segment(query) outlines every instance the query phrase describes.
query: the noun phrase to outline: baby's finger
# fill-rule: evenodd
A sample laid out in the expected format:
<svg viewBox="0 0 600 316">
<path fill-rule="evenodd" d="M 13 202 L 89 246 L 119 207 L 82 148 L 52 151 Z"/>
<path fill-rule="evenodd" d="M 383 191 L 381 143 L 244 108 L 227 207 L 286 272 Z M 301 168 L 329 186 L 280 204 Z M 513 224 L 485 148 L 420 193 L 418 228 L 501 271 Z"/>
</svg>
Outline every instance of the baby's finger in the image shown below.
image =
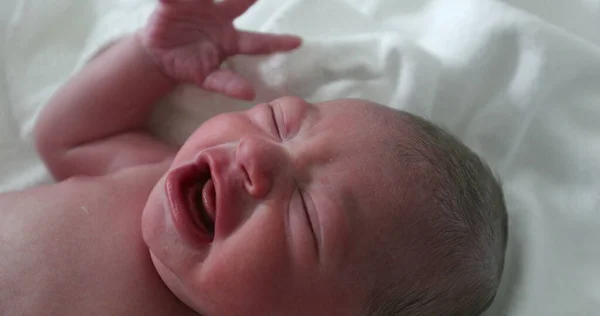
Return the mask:
<svg viewBox="0 0 600 316">
<path fill-rule="evenodd" d="M 210 74 L 201 82 L 199 84 L 202 88 L 219 93 L 223 94 L 236 99 L 247 100 L 252 100 L 255 96 L 254 90 L 249 82 L 238 74 L 230 70 L 224 69 L 219 69 Z"/>
<path fill-rule="evenodd" d="M 230 19 L 234 19 L 239 16 L 246 12 L 257 0 L 226 0 L 218 4 L 222 11 L 221 12 Z"/>
<path fill-rule="evenodd" d="M 282 35 L 258 33 L 252 32 L 240 31 L 238 41 L 238 54 L 266 54 L 284 51 L 289 51 L 298 48 L 301 44 L 302 41 L 300 37 L 291 35 Z"/>
</svg>

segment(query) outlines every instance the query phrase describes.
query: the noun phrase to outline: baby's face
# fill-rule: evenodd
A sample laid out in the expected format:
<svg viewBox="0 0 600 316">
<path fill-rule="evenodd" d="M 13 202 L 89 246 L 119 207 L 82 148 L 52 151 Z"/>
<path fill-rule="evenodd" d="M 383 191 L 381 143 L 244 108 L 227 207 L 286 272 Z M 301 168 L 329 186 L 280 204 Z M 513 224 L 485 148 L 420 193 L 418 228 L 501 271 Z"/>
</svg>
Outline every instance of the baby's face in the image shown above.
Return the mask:
<svg viewBox="0 0 600 316">
<path fill-rule="evenodd" d="M 386 129 L 367 113 L 390 110 L 358 100 L 337 100 L 314 105 L 300 99 L 288 97 L 265 104 L 260 104 L 247 111 L 223 114 L 212 119 L 197 129 L 180 150 L 171 168 L 154 188 L 143 213 L 143 236 L 150 250 L 155 267 L 169 288 L 183 301 L 204 315 L 348 315 L 360 311 L 361 300 L 366 294 L 371 281 L 366 254 L 371 244 L 370 237 L 385 217 L 366 211 L 384 207 L 380 188 L 386 185 L 387 162 L 379 160 L 380 140 Z"/>
</svg>

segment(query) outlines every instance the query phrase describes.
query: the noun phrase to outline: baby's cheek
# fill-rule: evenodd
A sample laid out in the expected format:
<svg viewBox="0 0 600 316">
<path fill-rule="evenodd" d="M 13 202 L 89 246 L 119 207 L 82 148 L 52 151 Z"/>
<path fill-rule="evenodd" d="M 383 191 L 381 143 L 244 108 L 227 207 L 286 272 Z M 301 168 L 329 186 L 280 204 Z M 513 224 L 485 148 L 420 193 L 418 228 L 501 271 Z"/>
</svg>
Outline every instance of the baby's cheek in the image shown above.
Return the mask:
<svg viewBox="0 0 600 316">
<path fill-rule="evenodd" d="M 267 315 L 285 301 L 283 294 L 288 293 L 291 286 L 291 267 L 282 215 L 270 216 L 269 211 L 255 213 L 251 218 L 231 236 L 218 244 L 213 245 L 211 252 L 206 261 L 202 264 L 201 273 L 198 280 L 197 289 L 205 294 L 219 309 L 215 315 Z"/>
</svg>

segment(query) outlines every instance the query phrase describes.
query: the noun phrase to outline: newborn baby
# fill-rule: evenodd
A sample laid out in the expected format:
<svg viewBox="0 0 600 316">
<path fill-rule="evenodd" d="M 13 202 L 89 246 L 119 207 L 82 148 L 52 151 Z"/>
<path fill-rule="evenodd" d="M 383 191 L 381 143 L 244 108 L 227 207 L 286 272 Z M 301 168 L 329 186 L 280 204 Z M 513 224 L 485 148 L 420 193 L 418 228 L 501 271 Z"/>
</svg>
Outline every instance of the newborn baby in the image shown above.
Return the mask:
<svg viewBox="0 0 600 316">
<path fill-rule="evenodd" d="M 0 314 L 5 315 L 365 315 L 475 315 L 485 310 L 494 297 L 502 272 L 507 230 L 505 206 L 501 189 L 488 167 L 464 145 L 434 125 L 415 116 L 361 100 L 337 100 L 313 104 L 296 97 L 284 97 L 244 111 L 219 115 L 201 125 L 180 148 L 174 148 L 152 137 L 144 128 L 154 103 L 181 82 L 193 82 L 202 88 L 242 99 L 253 99 L 252 85 L 232 71 L 218 68 L 223 61 L 236 54 L 263 54 L 294 49 L 300 45 L 298 37 L 235 31 L 231 21 L 245 11 L 254 1 L 162 0 L 144 29 L 110 47 L 60 89 L 41 113 L 35 131 L 37 148 L 58 184 L 0 195 Z"/>
</svg>

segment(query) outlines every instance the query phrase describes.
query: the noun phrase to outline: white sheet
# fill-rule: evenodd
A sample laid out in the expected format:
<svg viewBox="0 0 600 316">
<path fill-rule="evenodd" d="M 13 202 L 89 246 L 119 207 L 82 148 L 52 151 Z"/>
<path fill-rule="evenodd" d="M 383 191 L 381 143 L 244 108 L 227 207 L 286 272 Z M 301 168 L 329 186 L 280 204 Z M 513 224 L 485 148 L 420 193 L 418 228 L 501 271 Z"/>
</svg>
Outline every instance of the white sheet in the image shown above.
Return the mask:
<svg viewBox="0 0 600 316">
<path fill-rule="evenodd" d="M 598 315 L 600 311 L 600 79 L 600 0 L 508 0 L 504 1 L 478 0 L 309 0 L 301 1 L 261 0 L 237 24 L 248 29 L 298 33 L 307 38 L 304 48 L 296 53 L 265 58 L 237 58 L 228 65 L 260 83 L 259 99 L 267 99 L 284 94 L 292 94 L 315 100 L 343 97 L 363 97 L 417 113 L 445 126 L 487 159 L 503 179 L 510 215 L 510 233 L 506 272 L 496 301 L 486 315 Z M 49 180 L 40 163 L 33 155 L 29 139 L 36 112 L 56 88 L 92 53 L 112 39 L 141 25 L 152 7 L 153 0 L 86 0 L 22 1 L 15 12 L 11 7 L 12 1 L 3 0 L 0 13 L 12 12 L 13 22 L 8 29 L 8 38 L 0 50 L 5 58 L 5 92 L 0 91 L 0 190 L 16 189 Z M 239 103 L 186 87 L 167 98 L 176 110 L 163 105 L 157 111 L 153 124 L 160 135 L 174 141 L 181 141 L 199 121 L 218 111 L 247 107 L 248 103 Z"/>
</svg>

